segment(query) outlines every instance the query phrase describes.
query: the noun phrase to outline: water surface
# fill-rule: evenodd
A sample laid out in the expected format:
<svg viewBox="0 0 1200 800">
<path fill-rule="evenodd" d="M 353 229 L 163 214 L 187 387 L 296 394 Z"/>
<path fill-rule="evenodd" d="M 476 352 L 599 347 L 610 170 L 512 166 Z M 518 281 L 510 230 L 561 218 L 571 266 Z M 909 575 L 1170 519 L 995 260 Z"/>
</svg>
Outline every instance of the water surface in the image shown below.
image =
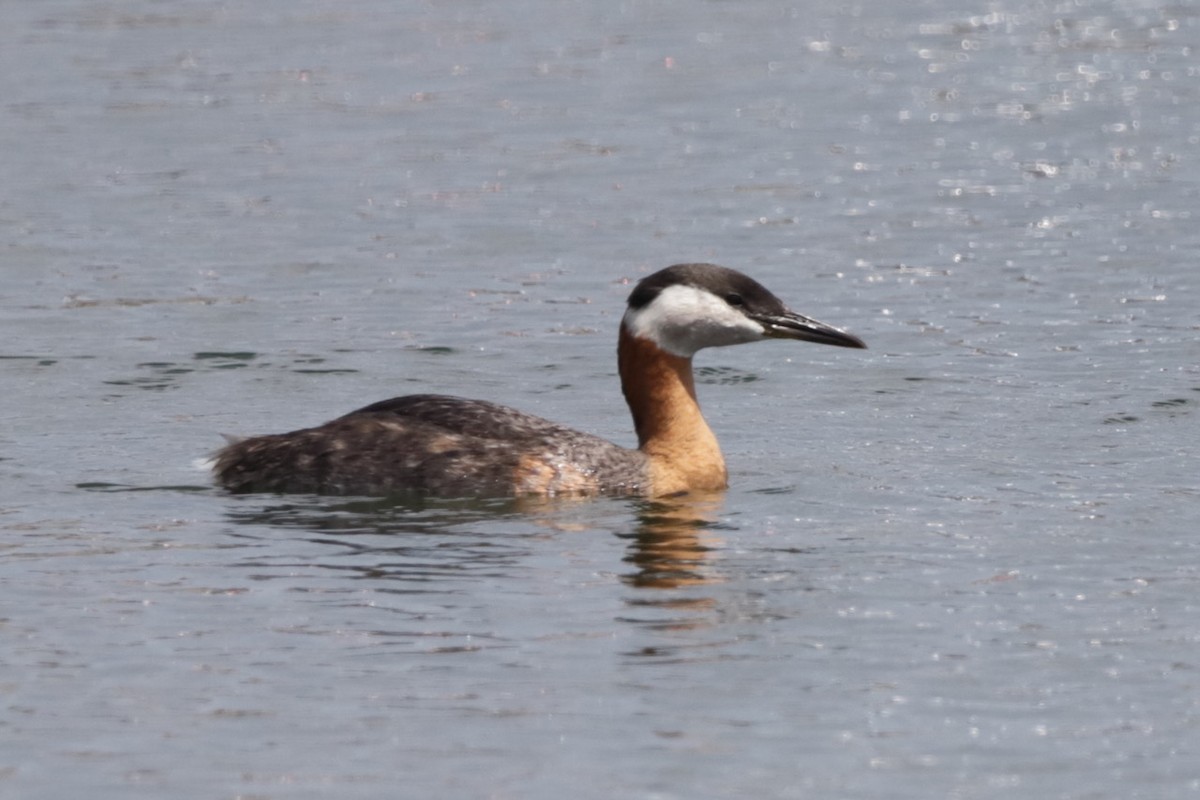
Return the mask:
<svg viewBox="0 0 1200 800">
<path fill-rule="evenodd" d="M 24 3 L 1 11 L 0 308 L 0 481 L 0 795 L 25 798 L 192 797 L 1177 797 L 1200 791 L 1200 696 L 1197 692 L 1198 317 L 1196 13 L 1188 6 L 1144 2 L 994 3 L 976 9 L 938 0 L 885 7 L 839 3 Z M 615 328 L 632 281 L 671 262 L 709 260 L 749 271 L 796 308 L 864 336 L 868 352 L 779 343 L 706 353 L 697 360 L 701 397 L 731 466 L 730 492 L 683 501 L 475 502 L 225 496 L 192 463 L 233 435 L 300 428 L 395 394 L 432 391 L 487 397 L 632 444 L 615 374 Z"/>
</svg>

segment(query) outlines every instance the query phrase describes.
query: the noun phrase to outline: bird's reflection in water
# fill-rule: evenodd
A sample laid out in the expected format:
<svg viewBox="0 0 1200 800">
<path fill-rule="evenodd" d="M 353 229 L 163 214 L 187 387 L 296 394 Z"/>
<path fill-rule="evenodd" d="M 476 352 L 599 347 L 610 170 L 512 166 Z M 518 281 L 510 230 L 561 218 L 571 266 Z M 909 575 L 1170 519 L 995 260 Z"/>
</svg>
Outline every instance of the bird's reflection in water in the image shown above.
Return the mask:
<svg viewBox="0 0 1200 800">
<path fill-rule="evenodd" d="M 297 495 L 292 496 L 246 495 L 241 505 L 232 507 L 227 513 L 231 520 L 241 524 L 293 528 L 315 533 L 372 533 L 381 534 L 422 533 L 499 519 L 526 512 L 515 499 L 446 499 L 428 498 L 413 494 L 381 498 L 350 498 Z M 265 504 L 256 502 L 255 497 L 272 499 Z"/>
<path fill-rule="evenodd" d="M 439 593 L 462 591 L 465 583 L 496 578 L 503 579 L 522 575 L 526 562 L 537 551 L 537 539 L 545 534 L 530 530 L 526 515 L 509 500 L 427 500 L 419 497 L 355 498 L 246 496 L 226 513 L 238 525 L 231 535 L 243 550 L 236 566 L 253 569 L 255 578 L 310 583 L 319 574 L 388 582 L 377 587 L 378 591 Z M 278 536 L 279 529 L 295 531 L 299 536 Z"/>
<path fill-rule="evenodd" d="M 521 575 L 523 564 L 542 547 L 536 541 L 569 533 L 593 535 L 607 529 L 628 544 L 622 560 L 634 568 L 620 576 L 624 584 L 642 590 L 684 590 L 720 581 L 715 555 L 722 542 L 716 533 L 723 494 L 713 493 L 611 503 L 575 498 L 528 498 L 497 500 L 431 500 L 423 498 L 342 499 L 294 497 L 268 503 L 246 502 L 228 511 L 231 519 L 241 524 L 233 536 L 257 550 L 243 562 L 245 566 L 267 567 L 270 562 L 295 566 L 301 558 L 312 568 L 324 568 L 368 578 L 426 582 L 440 575 L 452 581 L 482 575 Z M 640 593 L 629 601 L 633 605 L 694 609 L 709 603 L 695 592 Z M 305 556 L 256 527 L 303 530 L 302 541 L 334 548 L 322 557 Z"/>
<path fill-rule="evenodd" d="M 644 502 L 638 514 L 638 525 L 635 532 L 621 536 L 631 541 L 625 560 L 637 568 L 623 577 L 625 582 L 634 587 L 670 589 L 712 583 L 720 579 L 711 555 L 721 543 L 714 530 L 723 499 L 722 493 L 693 493 Z"/>
<path fill-rule="evenodd" d="M 639 662 L 668 663 L 718 658 L 725 643 L 712 632 L 719 630 L 721 613 L 717 596 L 711 591 L 712 585 L 723 582 L 719 567 L 719 552 L 723 543 L 717 533 L 723 493 L 684 495 L 642 502 L 636 530 L 621 537 L 630 541 L 624 560 L 635 568 L 621 577 L 624 583 L 636 590 L 624 599 L 627 611 L 619 618 L 640 630 L 638 645 L 623 654 Z"/>
</svg>

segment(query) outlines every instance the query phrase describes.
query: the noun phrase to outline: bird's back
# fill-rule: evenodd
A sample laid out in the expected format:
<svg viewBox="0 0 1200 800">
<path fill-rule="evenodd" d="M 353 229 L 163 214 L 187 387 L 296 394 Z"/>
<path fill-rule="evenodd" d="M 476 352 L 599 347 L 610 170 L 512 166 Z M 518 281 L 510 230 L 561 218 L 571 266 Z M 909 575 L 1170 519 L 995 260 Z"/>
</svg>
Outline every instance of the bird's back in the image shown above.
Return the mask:
<svg viewBox="0 0 1200 800">
<path fill-rule="evenodd" d="M 218 481 L 231 491 L 377 495 L 410 492 L 439 495 L 504 496 L 527 494 L 643 494 L 646 490 L 646 458 L 640 451 L 623 448 L 591 435 L 494 403 L 439 395 L 412 395 L 378 402 L 317 427 L 282 434 L 258 436 L 230 444 L 218 453 L 215 470 Z"/>
</svg>

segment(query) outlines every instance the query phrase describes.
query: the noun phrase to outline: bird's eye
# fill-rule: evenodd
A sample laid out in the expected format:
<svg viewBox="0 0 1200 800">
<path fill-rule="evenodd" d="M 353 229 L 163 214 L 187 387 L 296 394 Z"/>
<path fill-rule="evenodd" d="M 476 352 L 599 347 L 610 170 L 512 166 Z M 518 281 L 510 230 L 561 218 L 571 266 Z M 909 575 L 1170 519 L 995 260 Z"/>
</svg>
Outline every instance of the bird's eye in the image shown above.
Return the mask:
<svg viewBox="0 0 1200 800">
<path fill-rule="evenodd" d="M 724 298 L 727 303 L 732 306 L 743 306 L 744 301 L 741 295 L 736 293 L 728 293 Z"/>
</svg>

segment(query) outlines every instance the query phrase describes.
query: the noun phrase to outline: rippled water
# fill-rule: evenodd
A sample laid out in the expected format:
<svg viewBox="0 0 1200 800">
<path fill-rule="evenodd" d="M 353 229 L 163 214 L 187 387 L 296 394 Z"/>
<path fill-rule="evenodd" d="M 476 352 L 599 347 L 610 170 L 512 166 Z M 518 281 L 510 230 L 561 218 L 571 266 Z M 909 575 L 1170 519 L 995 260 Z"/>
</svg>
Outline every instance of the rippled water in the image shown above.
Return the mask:
<svg viewBox="0 0 1200 800">
<path fill-rule="evenodd" d="M 1069 3 L 488 3 L 8 3 L 0 13 L 0 270 L 0 376 L 0 795 L 25 798 L 104 797 L 1176 797 L 1200 792 L 1198 407 L 1200 403 L 1197 66 L 1200 17 L 1189 4 L 1078 1 Z M 630 444 L 612 350 L 629 282 L 670 262 L 712 260 L 751 272 L 796 308 L 864 336 L 868 352 L 779 343 L 701 354 L 700 395 L 731 465 L 727 494 L 674 501 L 471 502 L 225 496 L 194 465 L 221 437 L 312 425 L 374 400 L 418 390 L 485 396 Z"/>
</svg>

